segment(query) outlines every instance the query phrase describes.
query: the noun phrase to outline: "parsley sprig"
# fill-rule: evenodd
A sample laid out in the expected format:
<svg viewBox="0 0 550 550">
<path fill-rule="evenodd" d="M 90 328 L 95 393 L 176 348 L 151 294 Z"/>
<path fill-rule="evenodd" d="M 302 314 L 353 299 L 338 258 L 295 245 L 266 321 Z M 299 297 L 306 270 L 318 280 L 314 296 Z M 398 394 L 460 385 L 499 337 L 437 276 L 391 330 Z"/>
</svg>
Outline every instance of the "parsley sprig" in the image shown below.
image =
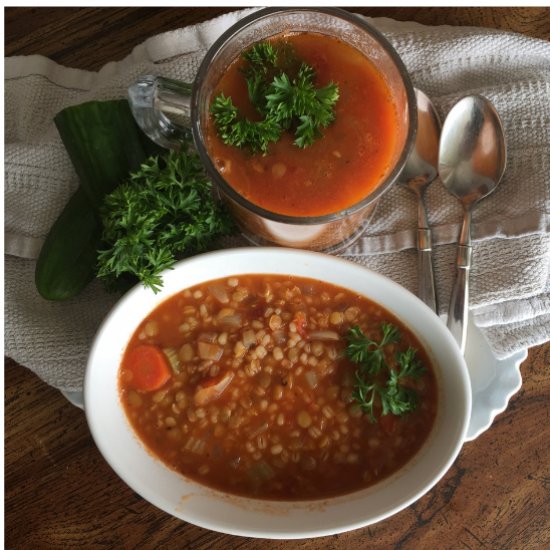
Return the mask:
<svg viewBox="0 0 550 550">
<path fill-rule="evenodd" d="M 286 43 L 277 48 L 269 42 L 260 42 L 242 55 L 248 64 L 243 70 L 246 79 L 249 99 L 263 119 L 257 121 L 251 120 L 242 116 L 230 97 L 220 94 L 214 100 L 211 106 L 211 112 L 219 135 L 224 143 L 242 148 L 247 146 L 253 153 L 261 152 L 266 155 L 270 143 L 278 141 L 284 131 L 293 131 L 295 137 L 294 144 L 302 148 L 309 146 L 322 135 L 322 130 L 334 121 L 334 107 L 339 97 L 339 87 L 333 82 L 321 88 L 315 87 L 315 72 L 312 67 L 303 62 L 298 62 Z M 294 68 L 298 64 L 298 71 Z"/>
<path fill-rule="evenodd" d="M 379 404 L 383 416 L 391 413 L 399 416 L 415 409 L 417 405 L 417 396 L 416 391 L 402 383 L 407 378 L 417 379 L 424 374 L 425 368 L 416 356 L 416 350 L 410 347 L 404 352 L 397 353 L 392 365 L 388 364 L 384 347 L 392 343 L 400 342 L 400 333 L 397 327 L 388 323 L 382 323 L 382 338 L 379 342 L 369 339 L 357 325 L 348 331 L 346 353 L 349 359 L 358 365 L 355 371 L 355 386 L 353 397 L 372 422 L 376 422 L 376 409 Z"/>
<path fill-rule="evenodd" d="M 383 347 L 388 344 L 398 342 L 400 338 L 400 334 L 397 327 L 391 324 L 383 323 L 382 328 L 383 335 L 381 341 L 377 342 L 369 339 L 358 326 L 349 329 L 348 336 L 348 345 L 346 351 L 349 358 L 355 363 L 361 365 L 363 369 L 368 369 L 369 374 L 378 374 L 385 364 L 383 352 Z"/>
<path fill-rule="evenodd" d="M 206 176 L 198 155 L 184 143 L 180 151 L 171 151 L 163 156 L 149 158 L 136 173 L 130 175 L 129 181 L 121 184 L 110 194 L 105 197 L 101 212 L 103 231 L 102 240 L 105 246 L 98 252 L 98 275 L 108 286 L 113 288 L 133 283 L 137 279 L 157 293 L 163 285 L 160 272 L 172 266 L 178 258 L 189 256 L 206 250 L 217 237 L 234 232 L 233 222 L 221 205 L 212 198 L 211 183 Z"/>
<path fill-rule="evenodd" d="M 269 82 L 277 66 L 278 55 L 272 44 L 268 42 L 262 42 L 257 44 L 249 50 L 243 53 L 243 58 L 248 62 L 248 66 L 244 70 L 247 86 L 249 98 L 252 104 L 257 108 L 259 112 L 265 114 L 265 99 Z"/>
</svg>

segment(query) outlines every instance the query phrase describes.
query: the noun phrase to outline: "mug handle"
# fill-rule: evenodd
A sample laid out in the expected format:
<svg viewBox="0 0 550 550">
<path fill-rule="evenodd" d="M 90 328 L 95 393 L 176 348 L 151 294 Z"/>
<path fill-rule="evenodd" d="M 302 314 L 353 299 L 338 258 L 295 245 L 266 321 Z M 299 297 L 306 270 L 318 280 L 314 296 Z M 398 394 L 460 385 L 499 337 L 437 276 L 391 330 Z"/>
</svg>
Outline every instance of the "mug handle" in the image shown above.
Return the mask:
<svg viewBox="0 0 550 550">
<path fill-rule="evenodd" d="M 128 88 L 128 99 L 133 116 L 141 130 L 154 142 L 161 147 L 169 149 L 179 149 L 182 139 L 191 139 L 191 100 L 192 84 L 157 76 L 147 75 L 141 77 Z M 168 117 L 167 114 L 171 115 L 179 121 L 177 122 Z"/>
</svg>

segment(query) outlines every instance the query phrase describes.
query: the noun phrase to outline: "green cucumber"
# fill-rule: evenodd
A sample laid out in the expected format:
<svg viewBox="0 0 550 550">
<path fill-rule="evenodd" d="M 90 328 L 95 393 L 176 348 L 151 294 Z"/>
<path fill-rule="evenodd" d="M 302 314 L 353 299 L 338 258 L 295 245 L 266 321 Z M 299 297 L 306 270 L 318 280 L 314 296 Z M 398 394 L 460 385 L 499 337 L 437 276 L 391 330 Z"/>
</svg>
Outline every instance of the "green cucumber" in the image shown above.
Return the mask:
<svg viewBox="0 0 550 550">
<path fill-rule="evenodd" d="M 133 171 L 137 170 L 142 162 L 150 155 L 162 150 L 147 139 L 135 123 L 127 100 L 102 101 L 94 101 L 66 108 L 55 116 L 54 121 L 79 178 L 80 182 L 96 211 L 100 208 L 105 195 L 109 193 Z"/>
<path fill-rule="evenodd" d="M 101 235 L 101 226 L 88 197 L 83 188 L 79 187 L 72 196 L 64 209 L 52 227 L 41 249 L 35 271 L 35 285 L 40 295 L 44 298 L 50 300 L 65 300 L 73 297 L 82 291 L 95 275 L 96 258 Z"/>
<path fill-rule="evenodd" d="M 97 256 L 102 228 L 99 219 L 99 210 L 105 196 L 126 179 L 130 173 L 138 170 L 141 164 L 151 155 L 158 154 L 163 150 L 150 141 L 141 131 L 134 120 L 126 100 L 94 101 L 66 108 L 55 116 L 54 121 L 80 181 L 80 185 L 52 227 L 41 250 L 35 269 L 35 285 L 41 296 L 51 300 L 66 300 L 75 296 L 95 277 Z"/>
</svg>

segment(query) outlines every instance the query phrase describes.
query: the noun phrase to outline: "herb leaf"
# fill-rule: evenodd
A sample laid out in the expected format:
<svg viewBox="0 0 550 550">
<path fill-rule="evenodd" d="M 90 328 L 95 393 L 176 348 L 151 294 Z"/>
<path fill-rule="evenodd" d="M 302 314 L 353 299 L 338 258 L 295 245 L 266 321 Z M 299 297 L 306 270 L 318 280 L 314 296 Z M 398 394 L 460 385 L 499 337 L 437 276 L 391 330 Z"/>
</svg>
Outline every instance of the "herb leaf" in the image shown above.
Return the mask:
<svg viewBox="0 0 550 550">
<path fill-rule="evenodd" d="M 400 367 L 399 374 L 400 378 L 410 377 L 411 378 L 417 379 L 425 373 L 426 369 L 416 357 L 416 350 L 409 347 L 406 352 L 398 353 L 397 360 Z"/>
<path fill-rule="evenodd" d="M 242 55 L 249 64 L 244 70 L 250 102 L 264 118 L 260 121 L 252 121 L 241 116 L 231 99 L 221 94 L 216 97 L 211 106 L 211 111 L 219 136 L 225 144 L 240 147 L 248 147 L 251 151 L 266 154 L 270 143 L 278 141 L 283 131 L 294 129 L 296 146 L 304 148 L 310 145 L 323 134 L 321 130 L 334 121 L 334 106 L 339 98 L 339 87 L 333 82 L 322 88 L 315 88 L 315 72 L 311 66 L 301 62 L 297 74 L 293 68 L 295 64 L 295 57 L 284 43 L 281 47 L 286 67 L 279 67 L 279 52 L 270 42 L 260 42 Z"/>
<path fill-rule="evenodd" d="M 321 128 L 327 127 L 334 119 L 333 107 L 339 96 L 338 88 L 334 83 L 330 83 L 326 87 L 317 89 L 314 85 L 315 71 L 303 62 L 295 80 L 291 80 L 285 72 L 274 78 L 272 83 L 268 88 L 268 94 L 266 98 L 267 116 L 276 120 L 285 130 L 290 128 L 293 121 L 297 119 L 300 123 L 295 130 L 295 144 L 302 148 L 310 145 L 321 136 Z"/>
<path fill-rule="evenodd" d="M 351 361 L 361 365 L 362 369 L 373 375 L 379 373 L 385 365 L 385 362 L 382 348 L 387 344 L 398 342 L 400 338 L 400 334 L 398 328 L 391 324 L 383 323 L 382 326 L 383 337 L 380 343 L 369 339 L 358 326 L 351 328 L 348 333 L 348 344 L 346 352 Z"/>
<path fill-rule="evenodd" d="M 268 65 L 275 66 L 277 61 L 277 54 L 273 45 L 269 42 L 261 42 L 256 44 L 249 50 L 243 53 L 244 59 L 248 61 L 254 69 L 264 71 Z"/>
<path fill-rule="evenodd" d="M 267 118 L 265 120 L 256 122 L 247 119 L 239 118 L 239 114 L 238 110 L 233 103 L 231 97 L 226 98 L 221 93 L 213 102 L 211 109 L 212 114 L 217 126 L 220 137 L 224 143 L 240 147 L 249 147 L 255 152 L 259 152 L 266 153 L 270 142 L 274 142 L 278 140 L 281 133 L 281 129 L 279 125 L 275 120 Z"/>
<path fill-rule="evenodd" d="M 277 61 L 277 53 L 271 43 L 267 42 L 261 42 L 243 54 L 243 58 L 250 63 L 244 71 L 246 79 L 248 93 L 251 103 L 257 108 L 260 113 L 265 113 L 265 99 L 269 78 L 268 74 L 276 69 Z"/>
<path fill-rule="evenodd" d="M 355 372 L 356 382 L 355 390 L 353 394 L 354 399 L 357 401 L 361 409 L 368 415 L 371 422 L 376 422 L 376 418 L 374 414 L 374 409 L 375 399 L 377 395 L 382 399 L 383 389 L 377 383 L 368 383 L 365 377 L 358 370 Z"/>
<path fill-rule="evenodd" d="M 417 379 L 425 373 L 426 369 L 416 357 L 416 350 L 410 347 L 404 352 L 399 352 L 395 358 L 396 365 L 392 366 L 388 365 L 383 349 L 386 345 L 400 341 L 399 329 L 392 324 L 382 323 L 382 339 L 378 342 L 369 339 L 358 326 L 349 329 L 347 338 L 348 342 L 346 353 L 350 360 L 358 365 L 354 375 L 356 380 L 353 397 L 372 422 L 376 422 L 375 408 L 378 400 L 381 407 L 381 415 L 393 414 L 399 416 L 415 409 L 417 405 L 417 392 L 403 383 L 404 379 L 410 378 Z"/>
<path fill-rule="evenodd" d="M 231 233 L 234 229 L 232 220 L 220 204 L 212 199 L 211 182 L 206 178 L 198 154 L 187 149 L 187 144 L 183 144 L 181 151 L 170 151 L 165 156 L 149 158 L 127 182 L 121 184 L 105 198 L 100 212 L 103 226 L 103 249 L 98 252 L 98 277 L 113 289 L 121 281 L 135 282 L 136 278 L 156 293 L 162 286 L 161 271 L 173 266 L 177 259 L 206 250 L 217 237 Z"/>
</svg>

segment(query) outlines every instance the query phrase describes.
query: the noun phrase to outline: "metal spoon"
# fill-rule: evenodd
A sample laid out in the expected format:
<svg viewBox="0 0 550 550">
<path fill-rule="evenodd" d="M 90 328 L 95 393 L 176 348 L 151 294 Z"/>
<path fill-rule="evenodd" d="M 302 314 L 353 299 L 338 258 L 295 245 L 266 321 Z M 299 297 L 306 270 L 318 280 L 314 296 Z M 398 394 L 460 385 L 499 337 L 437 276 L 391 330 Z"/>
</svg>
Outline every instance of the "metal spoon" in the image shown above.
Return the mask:
<svg viewBox="0 0 550 550">
<path fill-rule="evenodd" d="M 418 208 L 417 246 L 418 254 L 418 295 L 433 311 L 437 312 L 437 304 L 431 252 L 431 232 L 424 203 L 424 193 L 429 184 L 437 177 L 438 150 L 441 125 L 439 118 L 431 101 L 422 91 L 415 89 L 418 115 L 418 124 L 415 145 L 399 178 L 400 183 L 416 195 Z"/>
<path fill-rule="evenodd" d="M 464 217 L 458 241 L 457 260 L 457 274 L 451 295 L 447 325 L 457 342 L 462 352 L 464 352 L 466 339 L 469 295 L 469 273 L 472 256 L 470 225 L 472 208 L 480 200 L 495 190 L 501 180 L 506 164 L 506 146 L 504 133 L 501 121 L 494 107 L 489 100 L 481 96 L 469 96 L 460 100 L 450 111 L 444 123 L 441 136 L 439 154 L 439 174 L 444 186 L 463 203 Z"/>
</svg>

